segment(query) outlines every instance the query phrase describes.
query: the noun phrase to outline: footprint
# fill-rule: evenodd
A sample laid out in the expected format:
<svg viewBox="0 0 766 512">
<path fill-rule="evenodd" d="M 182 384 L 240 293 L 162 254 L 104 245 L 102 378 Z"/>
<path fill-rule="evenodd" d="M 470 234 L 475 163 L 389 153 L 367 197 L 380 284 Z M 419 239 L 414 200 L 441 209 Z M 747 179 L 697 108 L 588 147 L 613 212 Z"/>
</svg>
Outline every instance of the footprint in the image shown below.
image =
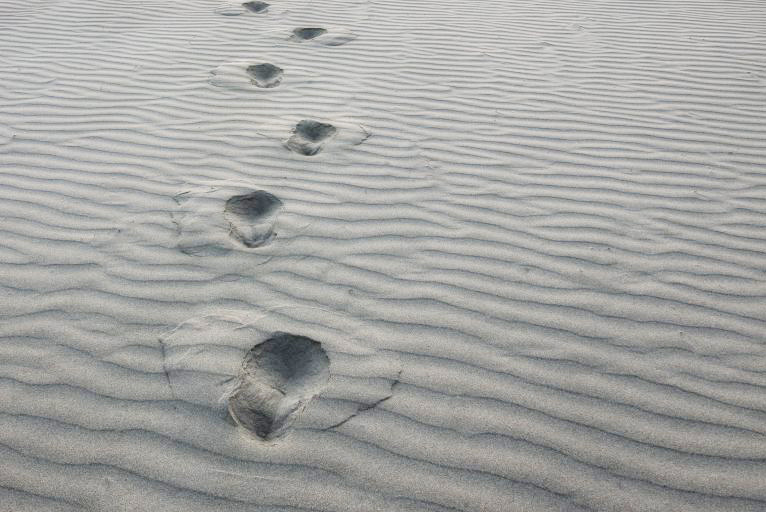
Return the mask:
<svg viewBox="0 0 766 512">
<path fill-rule="evenodd" d="M 292 40 L 300 41 L 304 41 L 313 39 L 326 33 L 328 31 L 323 28 L 297 28 L 293 30 L 293 36 L 290 36 Z"/>
<path fill-rule="evenodd" d="M 241 4 L 244 8 L 251 12 L 256 13 L 260 13 L 264 12 L 268 9 L 269 5 L 268 3 L 260 1 L 250 1 Z"/>
<path fill-rule="evenodd" d="M 312 120 L 301 120 L 295 127 L 291 136 L 285 143 L 288 148 L 297 153 L 308 156 L 313 156 L 320 152 L 327 141 L 336 135 L 337 130 L 333 125 Z"/>
<path fill-rule="evenodd" d="M 275 196 L 263 190 L 259 190 L 246 194 L 233 196 L 226 201 L 224 209 L 224 216 L 230 227 L 231 236 L 249 248 L 259 247 L 270 241 L 276 235 L 273 230 L 276 218 L 283 203 Z"/>
<path fill-rule="evenodd" d="M 214 86 L 232 90 L 252 90 L 253 86 L 263 89 L 270 89 L 279 86 L 283 80 L 284 70 L 278 66 L 267 62 L 253 63 L 253 61 L 230 61 L 220 65 L 212 71 L 208 80 L 210 84 Z"/>
<path fill-rule="evenodd" d="M 330 30 L 324 28 L 312 27 L 298 28 L 294 29 L 289 39 L 293 41 L 301 42 L 310 41 L 326 46 L 339 46 L 355 39 L 356 35 L 348 30 L 340 28 L 334 28 Z"/>
<path fill-rule="evenodd" d="M 193 186 L 172 197 L 177 206 L 169 212 L 172 223 L 175 228 L 175 235 L 171 243 L 183 253 L 192 256 L 223 256 L 234 250 L 252 252 L 252 257 L 265 256 L 249 249 L 264 246 L 276 236 L 275 232 L 283 202 L 268 192 L 222 182 L 217 185 Z"/>
<path fill-rule="evenodd" d="M 307 404 L 326 387 L 330 373 L 329 358 L 320 343 L 307 337 L 284 333 L 276 333 L 264 342 L 252 348 L 245 358 L 239 373 L 237 387 L 229 397 L 228 408 L 232 419 L 240 426 L 252 432 L 261 439 L 269 440 L 281 437 L 305 408 Z"/>
<path fill-rule="evenodd" d="M 264 64 L 251 65 L 246 68 L 246 72 L 251 78 L 252 83 L 259 87 L 266 88 L 270 88 L 278 86 L 281 83 L 283 75 L 283 69 L 270 63 L 262 63 Z"/>
</svg>

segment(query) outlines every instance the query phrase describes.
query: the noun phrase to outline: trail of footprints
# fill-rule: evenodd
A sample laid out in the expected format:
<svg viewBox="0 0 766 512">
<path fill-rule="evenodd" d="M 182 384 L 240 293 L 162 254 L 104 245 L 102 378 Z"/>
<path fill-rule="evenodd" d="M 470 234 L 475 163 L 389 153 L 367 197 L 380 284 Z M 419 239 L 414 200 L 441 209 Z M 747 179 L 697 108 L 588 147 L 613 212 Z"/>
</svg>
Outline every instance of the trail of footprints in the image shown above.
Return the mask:
<svg viewBox="0 0 766 512">
<path fill-rule="evenodd" d="M 269 441 L 283 436 L 309 402 L 323 390 L 329 378 L 329 358 L 319 342 L 306 337 L 287 333 L 274 333 L 270 338 L 254 346 L 245 357 L 233 390 L 228 396 L 228 412 L 235 423 L 254 434 L 259 439 Z M 226 200 L 222 214 L 229 228 L 230 237 L 245 248 L 263 247 L 275 238 L 275 220 L 283 204 L 281 200 L 267 191 L 257 190 L 233 196 Z M 295 125 L 289 137 L 282 144 L 297 155 L 316 156 L 339 131 L 333 124 L 305 118 Z M 266 89 L 278 87 L 283 82 L 284 70 L 275 64 L 263 62 L 244 66 L 244 72 L 252 85 Z M 320 27 L 301 27 L 294 29 L 288 39 L 300 43 L 315 40 L 328 34 L 328 30 Z M 266 14 L 270 4 L 260 1 L 251 1 L 240 4 L 248 13 Z M 353 34 L 340 31 L 336 38 L 328 38 L 323 44 L 330 47 L 344 44 L 354 38 Z M 217 10 L 219 14 L 233 15 L 243 12 L 231 8 Z"/>
</svg>

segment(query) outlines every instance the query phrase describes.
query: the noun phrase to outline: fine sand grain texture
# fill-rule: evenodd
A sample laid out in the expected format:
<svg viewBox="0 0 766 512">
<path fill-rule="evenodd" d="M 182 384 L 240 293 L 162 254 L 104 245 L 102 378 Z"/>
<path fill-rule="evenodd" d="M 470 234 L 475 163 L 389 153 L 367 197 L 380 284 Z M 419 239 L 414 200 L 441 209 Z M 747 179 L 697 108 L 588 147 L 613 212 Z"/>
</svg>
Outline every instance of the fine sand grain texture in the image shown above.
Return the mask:
<svg viewBox="0 0 766 512">
<path fill-rule="evenodd" d="M 766 4 L 761 0 L 730 1 L 274 0 L 267 2 L 74 0 L 0 0 L 0 512 L 76 511 L 437 512 L 763 512 L 766 508 Z"/>
</svg>

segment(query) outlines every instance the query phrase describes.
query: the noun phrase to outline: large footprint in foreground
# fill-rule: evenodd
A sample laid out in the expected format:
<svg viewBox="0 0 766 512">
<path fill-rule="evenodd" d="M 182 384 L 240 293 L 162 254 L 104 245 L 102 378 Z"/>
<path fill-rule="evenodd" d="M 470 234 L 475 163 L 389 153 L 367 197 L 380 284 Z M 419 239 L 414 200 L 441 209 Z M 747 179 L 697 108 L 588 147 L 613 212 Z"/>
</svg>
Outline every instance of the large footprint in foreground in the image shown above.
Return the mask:
<svg viewBox="0 0 766 512">
<path fill-rule="evenodd" d="M 314 311 L 315 306 L 286 306 L 280 299 L 273 302 L 265 299 L 262 305 L 240 310 L 211 311 L 183 322 L 160 337 L 157 356 L 161 358 L 158 366 L 163 371 L 169 397 L 207 407 L 222 419 L 226 417 L 257 440 L 277 440 L 292 431 L 307 429 L 333 431 L 347 429 L 349 423 L 361 421 L 388 405 L 399 387 L 402 368 L 398 355 L 390 351 L 379 351 L 355 339 L 342 336 L 318 341 L 302 335 L 273 332 L 270 327 L 294 325 L 285 312 Z M 127 350 L 119 355 L 119 361 L 136 360 L 138 355 Z"/>
<path fill-rule="evenodd" d="M 312 399 L 321 393 L 328 381 L 330 374 L 330 361 L 320 343 L 307 337 L 284 333 L 276 333 L 267 340 L 251 349 L 246 357 L 238 377 L 236 389 L 229 399 L 229 413 L 236 423 L 264 440 L 271 440 L 283 435 Z"/>
</svg>

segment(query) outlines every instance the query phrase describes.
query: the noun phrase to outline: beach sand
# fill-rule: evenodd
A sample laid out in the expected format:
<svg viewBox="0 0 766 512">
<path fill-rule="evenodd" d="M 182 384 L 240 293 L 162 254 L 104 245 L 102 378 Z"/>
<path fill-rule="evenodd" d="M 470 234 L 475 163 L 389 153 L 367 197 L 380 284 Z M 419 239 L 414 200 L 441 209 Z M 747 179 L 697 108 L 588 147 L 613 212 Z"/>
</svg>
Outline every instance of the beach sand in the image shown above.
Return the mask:
<svg viewBox="0 0 766 512">
<path fill-rule="evenodd" d="M 0 511 L 202 511 L 729 512 L 766 510 L 766 4 L 761 1 L 643 1 L 269 0 L 265 2 L 0 0 Z"/>
</svg>

